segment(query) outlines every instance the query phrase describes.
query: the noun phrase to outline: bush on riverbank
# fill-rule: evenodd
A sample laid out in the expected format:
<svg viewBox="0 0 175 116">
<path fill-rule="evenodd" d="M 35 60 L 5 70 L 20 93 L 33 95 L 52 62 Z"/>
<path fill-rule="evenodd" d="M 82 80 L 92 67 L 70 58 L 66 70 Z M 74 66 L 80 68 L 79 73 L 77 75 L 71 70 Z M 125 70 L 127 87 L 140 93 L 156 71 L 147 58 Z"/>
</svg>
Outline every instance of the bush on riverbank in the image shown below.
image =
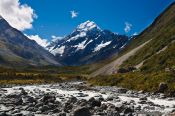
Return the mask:
<svg viewBox="0 0 175 116">
<path fill-rule="evenodd" d="M 81 76 L 72 74 L 54 74 L 38 73 L 31 73 L 23 72 L 21 73 L 17 72 L 19 73 L 13 72 L 2 72 L 4 73 L 0 73 L 0 85 L 17 84 L 37 84 L 54 83 L 59 83 L 65 81 L 69 81 L 86 79 Z"/>
<path fill-rule="evenodd" d="M 4 73 L 0 73 L 0 85 L 13 84 L 36 84 L 47 83 L 58 82 L 62 82 L 62 79 L 61 78 L 54 75 L 43 74 L 39 74 L 23 73 L 7 72 L 2 72 Z"/>
<path fill-rule="evenodd" d="M 6 68 L 0 67 L 0 85 L 13 84 L 35 84 L 52 83 L 57 83 L 65 81 L 78 80 L 83 79 L 84 75 L 86 75 L 86 71 L 85 73 L 87 67 L 81 67 L 83 68 L 77 67 L 53 67 L 49 66 L 47 67 L 32 67 L 25 69 L 24 67 L 23 69 L 17 68 L 16 69 L 12 68 Z"/>
</svg>

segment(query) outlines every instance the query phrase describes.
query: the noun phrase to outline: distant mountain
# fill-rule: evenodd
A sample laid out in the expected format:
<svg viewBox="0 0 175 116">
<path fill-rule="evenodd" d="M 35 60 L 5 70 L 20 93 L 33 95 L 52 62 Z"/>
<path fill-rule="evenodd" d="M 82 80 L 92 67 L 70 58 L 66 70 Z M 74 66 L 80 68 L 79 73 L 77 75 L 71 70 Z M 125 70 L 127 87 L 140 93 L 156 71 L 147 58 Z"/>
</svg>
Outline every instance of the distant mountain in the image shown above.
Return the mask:
<svg viewBox="0 0 175 116">
<path fill-rule="evenodd" d="M 174 71 L 175 71 L 175 2 L 173 2 L 166 10 L 157 17 L 153 23 L 132 41 L 121 51 L 117 59 L 101 68 L 90 75 L 92 76 L 103 75 L 107 75 L 118 72 L 119 70 L 117 69 L 121 69 L 126 72 L 127 72 L 129 68 L 134 67 L 145 73 L 159 72 Z"/>
<path fill-rule="evenodd" d="M 0 18 L 0 65 L 9 66 L 15 66 L 15 67 L 19 66 L 32 65 L 36 66 L 45 65 L 60 65 L 55 59 L 55 57 L 50 53 L 46 50 L 40 46 L 34 41 L 27 38 L 23 33 L 12 27 L 9 24 L 1 15 Z"/>
<path fill-rule="evenodd" d="M 51 43 L 47 48 L 51 53 L 57 57 L 58 61 L 60 61 L 64 63 L 66 65 L 80 65 L 92 63 L 108 58 L 116 54 L 128 43 L 130 39 L 128 36 L 122 35 L 117 34 L 112 32 L 108 30 L 103 30 L 98 27 L 94 22 L 90 21 L 86 21 L 78 26 L 71 34 L 65 37 L 61 40 L 59 40 L 55 42 L 51 42 Z"/>
</svg>

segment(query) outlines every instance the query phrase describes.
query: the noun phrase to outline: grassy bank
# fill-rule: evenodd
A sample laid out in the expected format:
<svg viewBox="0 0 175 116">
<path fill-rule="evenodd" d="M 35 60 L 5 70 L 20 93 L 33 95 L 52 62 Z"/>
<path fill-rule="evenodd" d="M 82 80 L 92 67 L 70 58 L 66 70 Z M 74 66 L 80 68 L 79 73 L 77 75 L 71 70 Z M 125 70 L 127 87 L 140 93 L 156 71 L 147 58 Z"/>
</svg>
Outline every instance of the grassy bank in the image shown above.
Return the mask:
<svg viewBox="0 0 175 116">
<path fill-rule="evenodd" d="M 147 74 L 139 72 L 133 72 L 131 73 L 119 74 L 108 76 L 100 76 L 92 78 L 91 78 L 88 80 L 91 84 L 103 86 L 115 86 L 122 87 L 134 90 L 140 90 L 149 91 L 154 92 L 152 91 L 157 91 L 160 83 L 163 82 L 167 83 L 168 84 L 168 88 L 167 92 L 174 91 L 175 89 L 175 74 L 172 72 L 158 72 Z"/>
<path fill-rule="evenodd" d="M 25 73 L 27 72 L 19 73 L 11 73 L 3 72 L 5 73 L 0 73 L 0 85 L 17 84 L 39 84 L 54 83 L 58 83 L 68 81 L 79 80 L 83 80 L 84 78 L 84 76 L 69 74 L 50 74 L 34 73 L 36 74 L 32 73 Z"/>
<path fill-rule="evenodd" d="M 61 82 L 62 80 L 61 78 L 55 75 L 40 74 L 26 73 L 22 72 L 24 73 L 7 72 L 2 72 L 4 73 L 0 73 L 0 83 L 1 85 L 10 84 L 33 84 L 48 83 L 57 82 Z"/>
<path fill-rule="evenodd" d="M 36 68 L 32 67 L 32 68 L 15 69 L 9 68 L 0 68 L 0 85 L 15 84 L 38 84 L 53 83 L 57 83 L 66 81 L 75 80 L 83 79 L 83 77 L 85 77 L 87 73 L 84 71 L 86 71 L 85 68 L 75 67 L 40 67 Z"/>
<path fill-rule="evenodd" d="M 134 90 L 154 91 L 158 90 L 158 87 L 161 82 L 164 82 L 168 84 L 168 88 L 167 92 L 174 91 L 175 89 L 175 73 L 174 71 L 164 72 L 166 71 L 154 72 L 149 73 L 140 71 L 125 73 L 118 74 L 107 76 L 99 76 L 92 78 L 87 79 L 88 72 L 89 68 L 85 67 L 61 67 L 63 68 L 57 67 L 43 67 L 41 68 L 27 68 L 27 70 L 8 69 L 0 68 L 0 85 L 15 84 L 38 84 L 53 83 L 57 83 L 66 81 L 79 80 L 87 80 L 90 84 L 103 86 L 105 85 L 122 87 Z"/>
</svg>

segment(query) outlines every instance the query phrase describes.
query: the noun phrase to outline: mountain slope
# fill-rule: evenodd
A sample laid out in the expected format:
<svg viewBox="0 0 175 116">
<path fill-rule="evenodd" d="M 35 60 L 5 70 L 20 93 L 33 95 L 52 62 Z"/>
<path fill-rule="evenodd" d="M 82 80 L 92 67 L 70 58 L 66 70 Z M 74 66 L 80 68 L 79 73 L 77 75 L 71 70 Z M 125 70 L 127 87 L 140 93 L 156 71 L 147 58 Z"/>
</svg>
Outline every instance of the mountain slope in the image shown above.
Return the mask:
<svg viewBox="0 0 175 116">
<path fill-rule="evenodd" d="M 126 69 L 129 67 L 136 67 L 141 69 L 141 71 L 146 72 L 163 71 L 167 68 L 171 69 L 175 67 L 175 52 L 173 51 L 175 48 L 175 43 L 174 45 L 175 37 L 175 2 L 174 2 L 159 16 L 158 16 L 152 24 L 136 38 L 125 47 L 120 54 L 119 53 L 118 59 L 122 57 L 124 55 L 128 53 L 139 46 L 148 41 L 151 40 L 148 44 L 144 46 L 140 49 L 133 55 L 131 56 L 125 61 L 121 64 L 116 66 L 113 70 L 117 73 L 117 69 L 121 68 L 125 68 Z M 106 72 L 108 72 L 107 70 L 111 70 L 110 69 L 106 69 Z M 105 73 L 100 73 L 103 74 Z"/>
<path fill-rule="evenodd" d="M 36 66 L 43 65 L 60 65 L 55 59 L 53 55 L 51 54 L 46 50 L 37 44 L 36 42 L 29 39 L 16 29 L 10 26 L 6 20 L 2 17 L 0 15 L 0 65 L 7 66 L 19 66 L 32 65 Z"/>
<path fill-rule="evenodd" d="M 174 64 L 175 66 L 175 61 L 174 59 L 175 55 L 173 51 L 171 51 L 175 48 L 174 44 L 175 36 L 175 2 L 174 2 L 160 15 L 150 27 L 150 31 L 147 31 L 145 32 L 141 35 L 140 39 L 145 38 L 149 38 L 153 40 L 149 43 L 149 44 L 138 51 L 136 55 L 132 57 L 127 61 L 123 63 L 122 67 L 135 66 L 143 62 L 143 63 L 139 68 L 143 71 L 147 71 L 151 72 L 156 71 L 165 70 L 165 68 L 173 68 Z M 148 34 L 146 35 L 145 33 L 147 32 Z"/>
<path fill-rule="evenodd" d="M 135 54 L 138 50 L 142 48 L 151 41 L 148 41 L 143 44 L 135 48 L 131 51 L 127 53 L 119 58 L 110 63 L 111 64 L 106 65 L 98 70 L 94 72 L 89 76 L 94 77 L 98 75 L 110 75 L 116 73 L 116 72 L 119 68 L 120 65 L 124 62 L 130 57 L 134 55 L 135 55 Z"/>
<path fill-rule="evenodd" d="M 94 22 L 90 21 L 86 21 L 78 26 L 72 33 L 64 38 L 64 39 L 57 41 L 57 45 L 56 43 L 55 46 L 51 45 L 48 46 L 49 51 L 57 57 L 58 61 L 60 61 L 64 63 L 66 65 L 80 65 L 93 63 L 110 57 L 115 54 L 116 54 L 126 45 L 130 38 L 124 35 L 119 35 L 111 32 L 107 30 L 101 30 Z"/>
</svg>

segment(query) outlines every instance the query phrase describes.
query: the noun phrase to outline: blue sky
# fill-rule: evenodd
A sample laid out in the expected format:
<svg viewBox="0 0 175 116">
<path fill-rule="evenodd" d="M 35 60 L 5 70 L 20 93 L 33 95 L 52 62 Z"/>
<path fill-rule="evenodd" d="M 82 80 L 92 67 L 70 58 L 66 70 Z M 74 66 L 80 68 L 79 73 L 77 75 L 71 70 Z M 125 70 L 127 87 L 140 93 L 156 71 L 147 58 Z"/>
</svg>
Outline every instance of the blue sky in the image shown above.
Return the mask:
<svg viewBox="0 0 175 116">
<path fill-rule="evenodd" d="M 51 35 L 59 36 L 63 36 L 68 34 L 72 32 L 79 24 L 88 20 L 94 21 L 97 25 L 103 29 L 108 29 L 112 31 L 120 34 L 124 34 L 131 35 L 136 32 L 138 33 L 145 29 L 168 5 L 175 0 L 20 0 L 20 4 L 26 4 L 34 10 L 37 17 L 32 23 L 33 27 L 30 29 L 24 30 L 23 32 L 29 35 L 38 35 L 43 38 L 47 39 L 51 39 Z M 127 34 L 124 30 L 126 21 L 131 28 Z M 78 12 L 78 16 L 74 18 L 71 17 L 70 11 Z"/>
</svg>

